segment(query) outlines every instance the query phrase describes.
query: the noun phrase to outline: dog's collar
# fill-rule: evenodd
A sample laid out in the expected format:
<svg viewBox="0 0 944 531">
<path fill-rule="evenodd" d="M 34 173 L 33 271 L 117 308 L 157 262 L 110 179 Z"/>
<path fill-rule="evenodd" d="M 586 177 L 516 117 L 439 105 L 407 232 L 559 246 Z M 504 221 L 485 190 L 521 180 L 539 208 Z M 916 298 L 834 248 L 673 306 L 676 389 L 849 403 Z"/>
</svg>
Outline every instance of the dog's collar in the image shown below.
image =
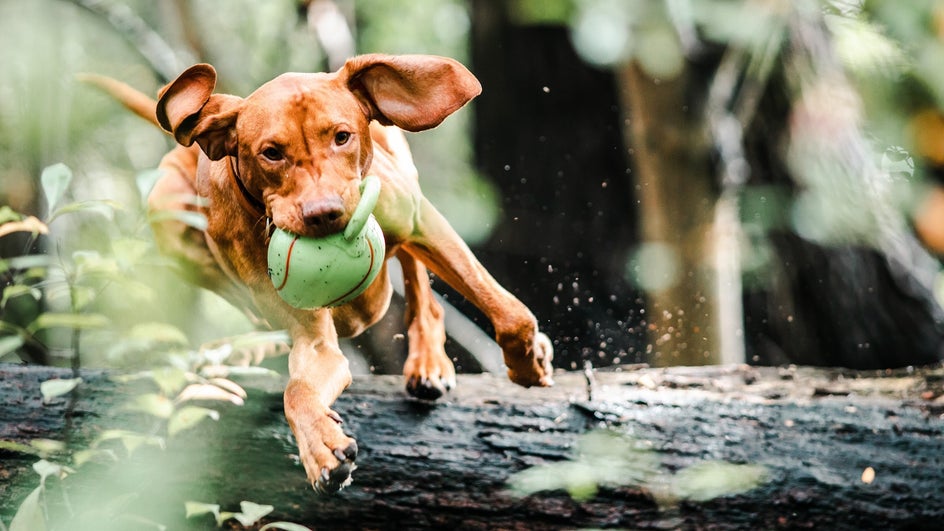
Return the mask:
<svg viewBox="0 0 944 531">
<path fill-rule="evenodd" d="M 266 211 L 264 203 L 259 199 L 252 195 L 246 187 L 239 174 L 236 156 L 230 156 L 231 180 L 237 192 L 236 195 L 243 208 L 258 219 L 266 216 Z"/>
</svg>

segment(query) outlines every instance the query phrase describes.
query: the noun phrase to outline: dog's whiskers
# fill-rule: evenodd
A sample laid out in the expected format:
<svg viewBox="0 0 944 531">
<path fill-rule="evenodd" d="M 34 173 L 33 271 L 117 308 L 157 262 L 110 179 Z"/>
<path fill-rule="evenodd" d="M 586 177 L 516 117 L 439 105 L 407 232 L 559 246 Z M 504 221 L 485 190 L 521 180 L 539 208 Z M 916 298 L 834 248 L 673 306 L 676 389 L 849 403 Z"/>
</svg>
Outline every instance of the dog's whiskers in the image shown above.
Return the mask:
<svg viewBox="0 0 944 531">
<path fill-rule="evenodd" d="M 266 216 L 258 219 L 255 223 L 252 230 L 254 232 L 259 229 L 261 224 L 264 222 L 262 229 L 264 239 L 267 245 L 276 227 L 272 221 L 272 217 Z"/>
</svg>

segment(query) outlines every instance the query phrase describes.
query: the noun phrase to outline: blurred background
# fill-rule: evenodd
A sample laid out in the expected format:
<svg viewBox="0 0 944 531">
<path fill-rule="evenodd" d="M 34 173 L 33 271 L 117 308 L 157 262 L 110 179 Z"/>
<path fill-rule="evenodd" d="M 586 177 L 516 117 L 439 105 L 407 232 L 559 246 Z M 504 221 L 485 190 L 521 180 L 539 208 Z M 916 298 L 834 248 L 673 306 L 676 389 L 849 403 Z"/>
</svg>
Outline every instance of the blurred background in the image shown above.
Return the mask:
<svg viewBox="0 0 944 531">
<path fill-rule="evenodd" d="M 354 53 L 425 53 L 452 56 L 469 66 L 485 87 L 482 95 L 435 130 L 410 136 L 423 188 L 497 279 L 530 307 L 556 346 L 556 367 L 567 369 L 624 364 L 787 363 L 883 368 L 940 362 L 944 337 L 938 254 L 944 252 L 944 114 L 944 1 L 919 0 L 905 6 L 853 0 L 419 0 L 405 3 L 381 0 L 0 0 L 0 222 L 22 230 L 1 232 L 0 360 L 52 364 L 98 366 L 134 366 L 254 330 L 250 322 L 216 296 L 190 287 L 157 254 L 141 207 L 159 159 L 172 145 L 166 136 L 75 78 L 81 71 L 108 75 L 152 94 L 193 62 L 210 62 L 219 70 L 218 91 L 244 95 L 282 72 L 334 70 Z M 442 283 L 433 280 L 448 307 L 448 349 L 461 371 L 501 370 L 488 320 Z M 381 325 L 346 344 L 357 372 L 398 373 L 405 357 L 400 296 Z M 48 235 L 25 222 L 31 215 L 48 224 Z"/>
</svg>

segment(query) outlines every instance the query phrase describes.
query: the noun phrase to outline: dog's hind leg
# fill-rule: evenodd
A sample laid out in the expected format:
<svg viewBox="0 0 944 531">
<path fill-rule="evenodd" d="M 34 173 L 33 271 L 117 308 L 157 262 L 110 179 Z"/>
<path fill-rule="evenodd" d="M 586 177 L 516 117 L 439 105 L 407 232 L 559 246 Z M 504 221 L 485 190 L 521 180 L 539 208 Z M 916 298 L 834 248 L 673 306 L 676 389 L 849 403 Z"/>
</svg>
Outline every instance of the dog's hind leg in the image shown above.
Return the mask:
<svg viewBox="0 0 944 531">
<path fill-rule="evenodd" d="M 407 391 L 417 398 L 434 401 L 456 385 L 454 365 L 445 352 L 444 345 L 446 338 L 443 309 L 433 295 L 426 266 L 407 252 L 400 251 L 397 256 L 403 271 L 406 306 L 405 318 L 408 329 L 409 346 L 408 357 L 403 368 Z"/>
</svg>

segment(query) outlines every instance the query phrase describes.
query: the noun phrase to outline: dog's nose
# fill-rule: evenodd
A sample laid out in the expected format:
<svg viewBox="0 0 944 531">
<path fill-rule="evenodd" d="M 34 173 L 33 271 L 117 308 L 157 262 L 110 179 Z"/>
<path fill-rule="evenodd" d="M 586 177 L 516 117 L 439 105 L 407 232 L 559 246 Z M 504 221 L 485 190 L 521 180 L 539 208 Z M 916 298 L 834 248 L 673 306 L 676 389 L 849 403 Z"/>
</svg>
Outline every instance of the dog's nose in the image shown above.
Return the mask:
<svg viewBox="0 0 944 531">
<path fill-rule="evenodd" d="M 311 227 L 323 230 L 329 230 L 340 221 L 343 216 L 344 212 L 343 204 L 340 197 L 335 196 L 321 199 L 307 201 L 302 204 L 301 209 L 302 217 L 305 224 Z"/>
</svg>

